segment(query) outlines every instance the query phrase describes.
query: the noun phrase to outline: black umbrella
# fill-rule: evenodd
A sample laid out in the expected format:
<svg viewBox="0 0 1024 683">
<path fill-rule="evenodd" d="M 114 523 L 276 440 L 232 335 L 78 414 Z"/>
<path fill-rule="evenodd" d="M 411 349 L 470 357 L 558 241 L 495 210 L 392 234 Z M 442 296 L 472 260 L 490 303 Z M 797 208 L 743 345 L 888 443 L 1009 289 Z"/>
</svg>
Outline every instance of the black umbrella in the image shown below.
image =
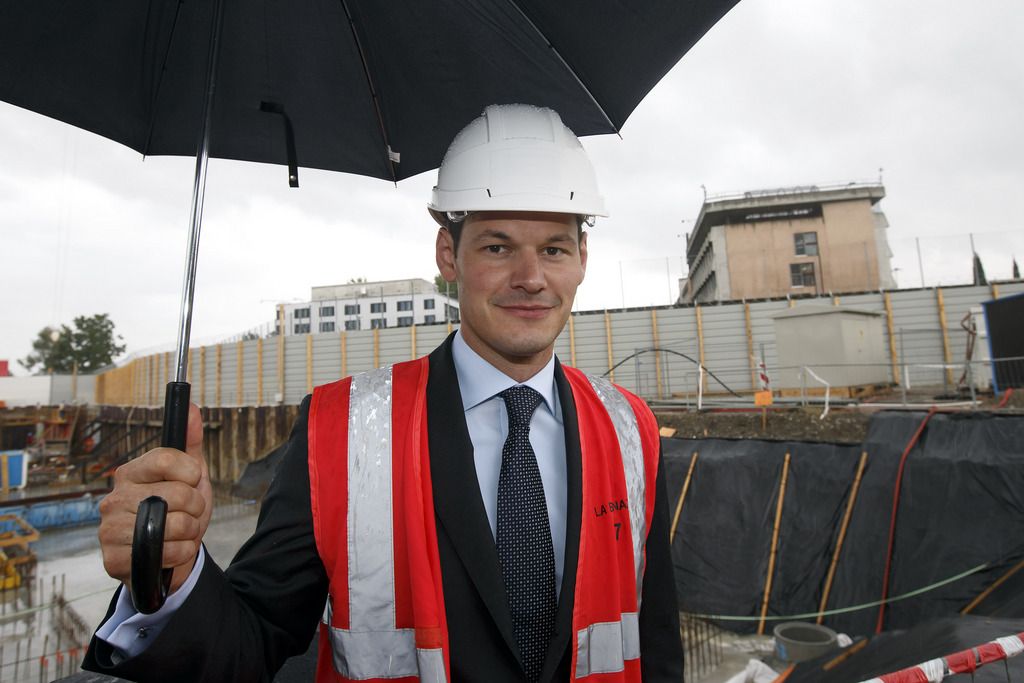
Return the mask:
<svg viewBox="0 0 1024 683">
<path fill-rule="evenodd" d="M 436 167 L 453 135 L 490 104 L 518 102 L 550 107 L 579 135 L 616 132 L 650 89 L 737 0 L 387 0 L 307 0 L 295 3 L 278 0 L 105 0 L 101 2 L 58 0 L 14 0 L 0 3 L 0 99 L 115 140 L 145 155 L 196 155 L 197 161 L 176 358 L 176 380 L 167 386 L 163 443 L 183 450 L 190 394 L 186 379 L 193 290 L 208 156 L 289 165 L 289 183 L 298 186 L 298 166 L 348 172 L 396 181 Z M 149 589 L 134 579 L 155 575 L 161 561 L 161 543 L 150 544 L 146 553 L 137 541 L 133 550 L 133 597 L 142 611 L 153 611 L 163 602 L 155 577 Z M 147 530 L 162 539 L 162 515 L 151 518 L 140 509 L 137 538 Z"/>
</svg>

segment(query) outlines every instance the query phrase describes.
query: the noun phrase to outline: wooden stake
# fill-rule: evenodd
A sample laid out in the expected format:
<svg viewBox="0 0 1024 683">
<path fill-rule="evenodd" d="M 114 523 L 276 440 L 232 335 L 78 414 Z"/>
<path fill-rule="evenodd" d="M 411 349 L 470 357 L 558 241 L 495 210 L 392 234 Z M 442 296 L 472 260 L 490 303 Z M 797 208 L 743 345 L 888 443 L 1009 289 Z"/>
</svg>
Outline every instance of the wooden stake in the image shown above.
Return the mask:
<svg viewBox="0 0 1024 683">
<path fill-rule="evenodd" d="M 574 315 L 570 314 L 569 319 L 570 352 L 570 365 L 573 367 L 577 367 L 576 356 L 575 331 L 574 330 Z"/>
<path fill-rule="evenodd" d="M 757 634 L 763 635 L 764 631 L 776 559 L 781 517 L 785 495 L 789 466 L 791 457 L 789 451 L 785 455 L 779 489 L 769 561 L 765 587 L 762 603 L 760 619 Z"/>
<path fill-rule="evenodd" d="M 340 337 L 341 355 L 341 377 L 348 377 L 347 368 L 347 333 L 343 330 Z"/>
<path fill-rule="evenodd" d="M 277 391 L 281 399 L 275 403 L 283 403 L 285 395 L 285 337 L 283 333 L 276 338 L 277 385 Z"/>
<path fill-rule="evenodd" d="M 948 366 L 952 363 L 952 358 L 949 340 L 947 323 L 943 291 L 941 288 L 936 288 L 936 297 L 942 340 L 944 363 Z M 946 367 L 945 372 L 947 384 L 952 385 L 954 384 L 953 368 Z"/>
<path fill-rule="evenodd" d="M 863 638 L 850 646 L 822 666 L 822 671 L 829 671 L 845 661 L 865 647 L 869 641 L 867 638 Z"/>
<path fill-rule="evenodd" d="M 750 307 L 749 303 L 743 302 L 744 309 L 745 329 L 747 345 L 747 351 L 751 382 L 751 390 L 756 391 L 760 388 L 756 358 L 755 359 L 753 341 L 751 315 Z"/>
<path fill-rule="evenodd" d="M 867 461 L 867 452 L 863 451 L 861 456 L 844 515 L 828 572 L 820 604 L 816 624 L 822 624 L 835 572 L 844 542 L 845 537 L 852 514 Z"/>
<path fill-rule="evenodd" d="M 1018 571 L 1024 568 L 1024 559 L 994 582 L 987 588 L 969 603 L 966 607 L 961 610 L 960 614 L 964 615 L 968 614 L 983 601 L 996 589 Z"/>
<path fill-rule="evenodd" d="M 651 313 L 652 340 L 655 353 L 656 394 L 659 399 L 663 398 L 662 373 L 658 328 L 657 311 L 652 308 Z"/>
<path fill-rule="evenodd" d="M 890 292 L 884 292 L 883 298 L 886 314 L 886 320 L 891 367 L 894 384 L 902 385 L 904 380 L 900 375 L 898 354 L 895 334 L 894 317 Z"/>
<path fill-rule="evenodd" d="M 206 385 L 207 373 L 206 346 L 201 346 L 199 349 L 199 366 L 199 405 L 202 406 L 206 406 Z"/>
<path fill-rule="evenodd" d="M 214 404 L 218 407 L 222 407 L 222 355 L 223 345 L 218 343 L 215 350 L 215 393 Z"/>
<path fill-rule="evenodd" d="M 609 379 L 613 384 L 615 380 L 615 374 L 613 368 L 614 362 L 614 358 L 612 336 L 612 330 L 610 314 L 606 309 L 604 317 L 606 337 L 607 360 L 609 372 Z"/>
<path fill-rule="evenodd" d="M 244 352 L 244 342 L 240 339 L 237 343 L 236 352 L 236 405 L 241 406 L 245 403 L 243 402 Z"/>
<path fill-rule="evenodd" d="M 698 342 L 699 362 L 701 367 L 705 367 L 705 354 L 703 329 L 702 310 L 700 305 L 696 304 L 694 308 L 696 319 Z M 706 392 L 706 373 L 700 373 L 700 381 L 702 385 L 701 390 Z"/>
<path fill-rule="evenodd" d="M 256 362 L 257 384 L 255 405 L 262 405 L 263 399 L 263 337 L 257 339 L 256 352 Z"/>
<path fill-rule="evenodd" d="M 698 457 L 698 452 L 694 451 L 691 458 L 686 477 L 684 481 L 674 514 L 673 520 L 670 531 L 670 545 L 672 545 L 681 513 L 687 495 L 691 480 Z"/>
<path fill-rule="evenodd" d="M 313 389 L 313 338 L 312 334 L 306 335 L 306 393 L 312 393 Z"/>
</svg>

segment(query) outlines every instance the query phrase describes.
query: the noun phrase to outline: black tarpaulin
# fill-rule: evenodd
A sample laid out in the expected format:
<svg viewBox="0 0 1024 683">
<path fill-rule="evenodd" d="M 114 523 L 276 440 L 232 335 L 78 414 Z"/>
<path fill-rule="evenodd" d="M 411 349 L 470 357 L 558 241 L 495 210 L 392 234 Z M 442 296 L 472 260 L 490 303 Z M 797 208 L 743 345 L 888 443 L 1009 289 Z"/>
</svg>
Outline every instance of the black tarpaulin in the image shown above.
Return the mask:
<svg viewBox="0 0 1024 683">
<path fill-rule="evenodd" d="M 868 452 L 868 460 L 836 571 L 827 609 L 848 608 L 881 599 L 896 476 L 901 454 L 925 414 L 890 412 L 873 417 L 864 445 L 853 446 L 792 442 L 663 439 L 671 513 L 675 510 L 693 451 L 699 455 L 672 548 L 681 609 L 692 613 L 746 617 L 760 616 L 782 466 L 787 451 L 791 457 L 768 612 L 771 618 L 817 612 L 861 452 Z M 907 628 L 928 619 L 954 615 L 1024 557 L 1024 418 L 1011 416 L 935 414 L 906 460 L 897 516 L 888 596 L 900 596 L 987 563 L 988 568 L 914 598 L 891 603 L 886 609 L 884 628 Z M 874 633 L 879 611 L 877 607 L 826 617 L 825 624 L 841 632 L 857 635 Z M 721 620 L 720 625 L 738 632 L 754 632 L 757 621 Z M 1024 617 L 1024 613 L 1000 611 L 1002 615 Z M 1021 583 L 1010 581 L 1008 591 Z"/>
<path fill-rule="evenodd" d="M 286 450 L 287 443 L 283 443 L 262 458 L 248 463 L 240 476 L 232 486 L 231 493 L 237 497 L 252 500 L 261 500 L 269 487 L 275 475 Z"/>
</svg>

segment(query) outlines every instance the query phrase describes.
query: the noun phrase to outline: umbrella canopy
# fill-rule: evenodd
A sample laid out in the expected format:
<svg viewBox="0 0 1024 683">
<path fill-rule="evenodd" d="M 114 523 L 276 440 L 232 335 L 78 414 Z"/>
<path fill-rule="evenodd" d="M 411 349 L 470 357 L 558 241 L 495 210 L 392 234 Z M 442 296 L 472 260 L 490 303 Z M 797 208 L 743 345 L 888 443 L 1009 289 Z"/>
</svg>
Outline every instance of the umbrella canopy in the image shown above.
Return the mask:
<svg viewBox="0 0 1024 683">
<path fill-rule="evenodd" d="M 434 0 L 306 0 L 294 3 L 277 0 L 105 0 L 101 2 L 31 0 L 0 3 L 0 99 L 112 139 L 147 155 L 197 155 L 197 160 L 174 377 L 167 387 L 161 444 L 184 450 L 190 390 L 185 379 L 207 157 L 288 164 L 290 184 L 297 185 L 297 165 L 397 180 L 437 167 L 454 135 L 490 103 L 521 103 L 551 107 L 579 135 L 616 132 L 643 97 L 675 63 L 737 0 Z M 164 603 L 171 572 L 160 568 L 167 503 L 155 495 L 139 504 L 132 553 L 132 596 L 139 611 L 151 613 Z"/>
<path fill-rule="evenodd" d="M 297 165 L 397 180 L 437 167 L 451 138 L 489 103 L 519 102 L 554 108 L 578 135 L 616 132 L 645 95 L 697 40 L 739 0 L 434 0 L 307 0 L 297 3 L 274 0 L 225 0 L 210 136 L 211 157 Z M 0 99 L 123 143 L 145 155 L 195 155 L 202 121 L 214 3 L 173 0 L 34 1 L 0 3 Z"/>
</svg>

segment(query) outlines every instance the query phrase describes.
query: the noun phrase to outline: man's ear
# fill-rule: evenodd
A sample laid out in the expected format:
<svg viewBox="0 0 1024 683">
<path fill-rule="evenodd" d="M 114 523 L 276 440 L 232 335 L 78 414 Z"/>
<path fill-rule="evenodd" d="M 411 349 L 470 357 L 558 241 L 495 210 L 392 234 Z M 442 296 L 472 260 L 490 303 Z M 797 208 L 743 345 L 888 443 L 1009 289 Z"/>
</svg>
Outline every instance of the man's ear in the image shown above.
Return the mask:
<svg viewBox="0 0 1024 683">
<path fill-rule="evenodd" d="M 579 253 L 584 276 L 585 276 L 586 270 L 588 253 L 587 248 L 587 241 L 588 233 L 583 231 L 580 236 Z"/>
<path fill-rule="evenodd" d="M 436 264 L 443 279 L 449 282 L 455 282 L 457 278 L 455 263 L 455 246 L 451 233 L 444 226 L 438 230 L 435 246 L 435 254 Z"/>
</svg>

